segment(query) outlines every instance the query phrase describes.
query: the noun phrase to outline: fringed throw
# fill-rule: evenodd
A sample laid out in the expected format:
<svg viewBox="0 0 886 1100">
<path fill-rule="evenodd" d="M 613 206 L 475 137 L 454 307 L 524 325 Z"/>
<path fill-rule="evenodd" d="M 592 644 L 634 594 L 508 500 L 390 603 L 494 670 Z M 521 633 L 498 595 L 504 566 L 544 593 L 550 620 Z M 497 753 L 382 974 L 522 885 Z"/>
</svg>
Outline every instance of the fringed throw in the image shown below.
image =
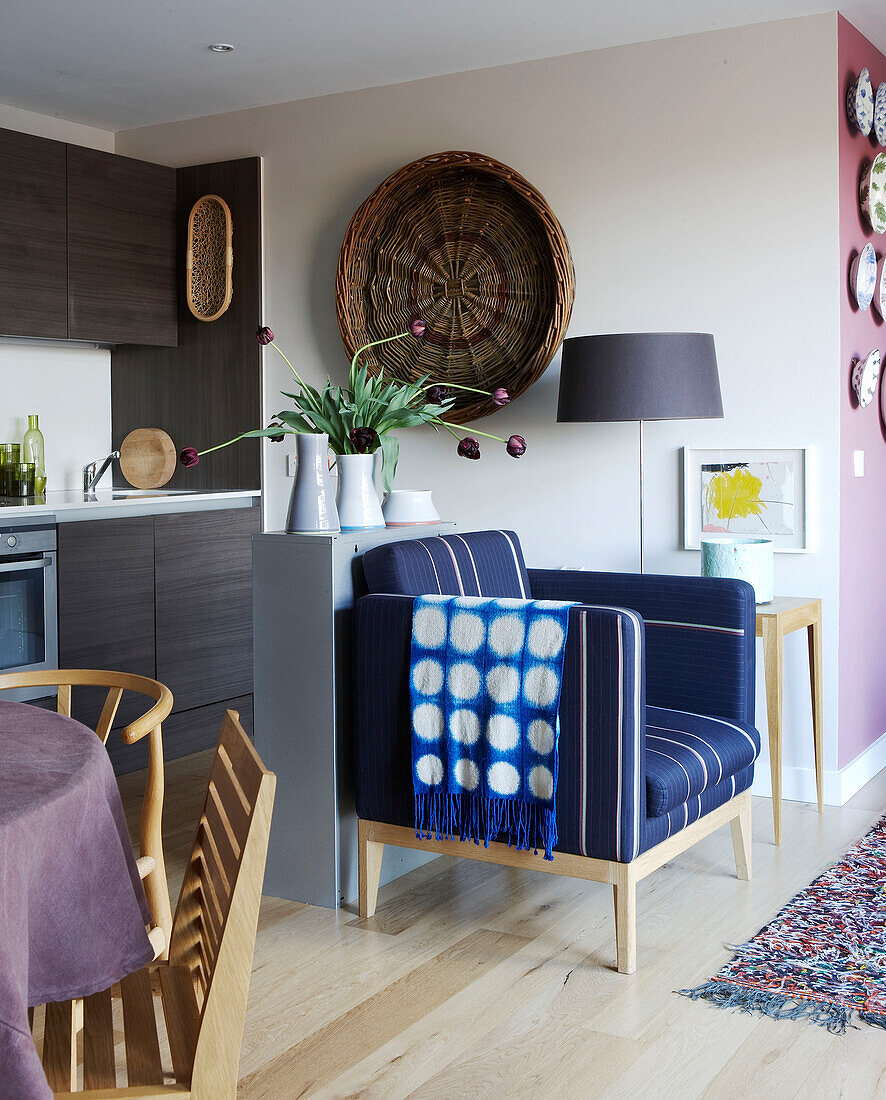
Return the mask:
<svg viewBox="0 0 886 1100">
<path fill-rule="evenodd" d="M 569 602 L 420 595 L 414 601 L 410 675 L 412 752 L 416 836 L 481 841 L 487 846 L 500 835 L 519 849 L 543 849 L 546 860 L 552 860 L 557 834 L 555 799 L 558 773 L 558 717 Z"/>
<path fill-rule="evenodd" d="M 842 1035 L 855 1018 L 870 1025 L 886 1029 L 886 821 L 885 817 L 846 855 L 788 903 L 752 940 L 734 948 L 733 958 L 714 978 L 698 987 L 677 991 L 693 1000 L 702 999 L 720 1007 L 778 1019 L 804 1020 Z"/>
</svg>

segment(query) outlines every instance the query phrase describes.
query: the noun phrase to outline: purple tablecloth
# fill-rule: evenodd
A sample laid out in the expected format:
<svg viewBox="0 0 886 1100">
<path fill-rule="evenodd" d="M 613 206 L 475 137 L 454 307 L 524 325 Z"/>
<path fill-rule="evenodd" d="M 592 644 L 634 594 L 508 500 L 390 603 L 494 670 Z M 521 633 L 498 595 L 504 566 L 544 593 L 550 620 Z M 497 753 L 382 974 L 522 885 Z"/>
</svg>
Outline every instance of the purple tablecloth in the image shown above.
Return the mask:
<svg viewBox="0 0 886 1100">
<path fill-rule="evenodd" d="M 153 954 L 145 929 L 148 911 L 136 867 L 117 786 L 105 748 L 93 732 L 76 721 L 28 705 L 0 701 L 0 1094 L 22 1100 L 51 1096 L 28 1028 L 27 1006 L 85 996 L 103 989 L 149 962 Z"/>
</svg>

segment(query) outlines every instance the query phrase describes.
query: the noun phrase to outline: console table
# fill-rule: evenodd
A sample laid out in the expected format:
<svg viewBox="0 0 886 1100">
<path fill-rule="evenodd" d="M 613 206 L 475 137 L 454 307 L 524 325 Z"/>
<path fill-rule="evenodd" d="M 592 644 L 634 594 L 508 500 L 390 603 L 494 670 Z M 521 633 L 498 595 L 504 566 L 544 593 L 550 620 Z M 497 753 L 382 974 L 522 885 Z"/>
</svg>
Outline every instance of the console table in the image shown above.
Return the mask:
<svg viewBox="0 0 886 1100">
<path fill-rule="evenodd" d="M 819 814 L 823 809 L 823 727 L 822 636 L 822 604 L 819 598 L 777 597 L 769 603 L 758 605 L 756 612 L 756 636 L 762 638 L 766 689 L 775 845 L 781 842 L 781 798 L 783 687 L 783 639 L 787 634 L 805 627 L 807 631 L 810 672 L 816 785 Z"/>
<path fill-rule="evenodd" d="M 310 535 L 267 533 L 253 535 L 254 715 L 255 745 L 267 767 L 278 776 L 264 888 L 267 894 L 330 908 L 357 898 L 357 825 L 353 794 L 353 704 L 351 684 L 351 610 L 354 599 L 366 592 L 359 558 L 370 548 L 392 541 L 430 537 L 455 530 L 452 523 Z M 383 867 L 383 883 L 391 880 L 435 857 L 392 847 Z"/>
</svg>

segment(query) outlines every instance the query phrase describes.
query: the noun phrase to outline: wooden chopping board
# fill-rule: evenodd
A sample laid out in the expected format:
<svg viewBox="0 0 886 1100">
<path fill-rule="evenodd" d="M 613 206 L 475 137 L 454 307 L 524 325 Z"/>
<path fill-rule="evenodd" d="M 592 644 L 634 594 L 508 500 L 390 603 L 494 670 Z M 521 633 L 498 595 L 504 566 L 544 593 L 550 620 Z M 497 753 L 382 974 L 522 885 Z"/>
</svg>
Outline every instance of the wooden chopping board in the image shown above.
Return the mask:
<svg viewBox="0 0 886 1100">
<path fill-rule="evenodd" d="M 131 486 L 141 489 L 157 489 L 167 484 L 175 472 L 177 457 L 175 445 L 172 439 L 165 431 L 155 428 L 140 428 L 129 433 L 121 443 L 119 460 L 121 473 Z"/>
</svg>

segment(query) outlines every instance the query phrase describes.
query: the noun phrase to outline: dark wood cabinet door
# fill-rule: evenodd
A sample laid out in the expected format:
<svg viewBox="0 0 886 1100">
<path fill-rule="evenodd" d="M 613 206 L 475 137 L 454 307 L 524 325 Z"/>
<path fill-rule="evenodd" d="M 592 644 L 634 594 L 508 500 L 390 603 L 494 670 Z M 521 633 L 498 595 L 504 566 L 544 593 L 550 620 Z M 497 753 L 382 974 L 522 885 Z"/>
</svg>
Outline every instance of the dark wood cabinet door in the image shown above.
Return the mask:
<svg viewBox="0 0 886 1100">
<path fill-rule="evenodd" d="M 118 670 L 155 678 L 154 593 L 154 518 L 144 517 L 61 523 L 58 527 L 59 609 L 59 657 L 61 667 Z M 73 689 L 73 716 L 92 726 L 98 718 L 105 693 L 100 689 Z M 118 725 L 124 724 L 146 709 L 145 698 L 126 695 L 118 713 Z"/>
<path fill-rule="evenodd" d="M 173 345 L 177 343 L 176 293 L 176 173 L 172 168 L 69 145 L 67 149 L 68 286 L 69 338 L 115 343 Z"/>
<path fill-rule="evenodd" d="M 30 337 L 67 338 L 67 268 L 66 249 L 65 146 L 60 143 L 0 128 L 0 333 Z"/>
<path fill-rule="evenodd" d="M 157 678 L 172 690 L 176 712 L 252 693 L 252 594 L 251 535 L 260 529 L 259 508 L 248 508 L 155 516 L 155 555 Z"/>
</svg>

